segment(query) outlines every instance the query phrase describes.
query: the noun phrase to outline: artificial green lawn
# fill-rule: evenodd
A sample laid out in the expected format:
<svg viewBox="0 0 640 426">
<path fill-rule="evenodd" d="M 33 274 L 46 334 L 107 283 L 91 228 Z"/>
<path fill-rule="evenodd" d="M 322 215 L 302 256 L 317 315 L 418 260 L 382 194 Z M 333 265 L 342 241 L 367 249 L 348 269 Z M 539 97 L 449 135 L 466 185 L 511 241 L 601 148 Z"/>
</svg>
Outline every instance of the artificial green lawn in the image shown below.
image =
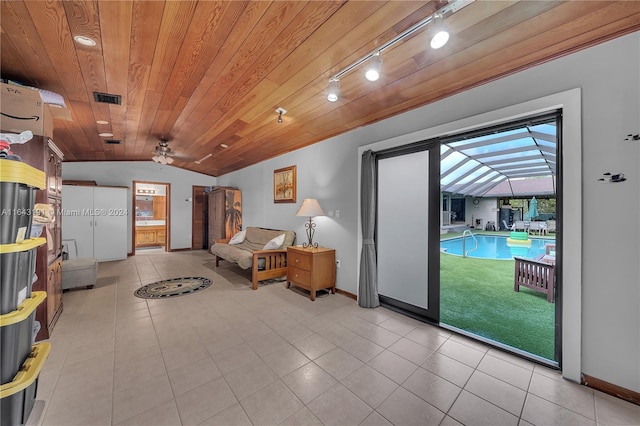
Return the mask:
<svg viewBox="0 0 640 426">
<path fill-rule="evenodd" d="M 550 360 L 554 359 L 554 315 L 555 304 L 547 302 L 546 295 L 521 287 L 520 292 L 515 292 L 513 288 L 514 276 L 514 261 L 467 258 L 441 253 L 440 286 L 440 322 L 537 355 Z"/>
</svg>

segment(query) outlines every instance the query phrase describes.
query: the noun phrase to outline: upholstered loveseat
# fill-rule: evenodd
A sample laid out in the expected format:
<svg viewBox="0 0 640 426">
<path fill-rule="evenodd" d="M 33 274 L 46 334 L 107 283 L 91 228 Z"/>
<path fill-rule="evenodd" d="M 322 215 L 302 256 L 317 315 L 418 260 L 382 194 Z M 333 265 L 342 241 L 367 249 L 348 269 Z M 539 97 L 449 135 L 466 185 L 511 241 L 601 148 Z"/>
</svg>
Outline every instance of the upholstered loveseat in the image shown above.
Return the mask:
<svg viewBox="0 0 640 426">
<path fill-rule="evenodd" d="M 259 281 L 287 275 L 286 259 L 287 253 L 287 247 L 295 244 L 295 231 L 276 230 L 256 227 L 246 227 L 243 234 L 231 239 L 217 240 L 211 247 L 210 252 L 215 256 L 216 266 L 219 266 L 219 261 L 224 260 L 235 263 L 244 270 L 251 268 L 252 272 L 252 290 L 257 290 Z M 274 248 L 264 249 L 268 243 Z"/>
</svg>

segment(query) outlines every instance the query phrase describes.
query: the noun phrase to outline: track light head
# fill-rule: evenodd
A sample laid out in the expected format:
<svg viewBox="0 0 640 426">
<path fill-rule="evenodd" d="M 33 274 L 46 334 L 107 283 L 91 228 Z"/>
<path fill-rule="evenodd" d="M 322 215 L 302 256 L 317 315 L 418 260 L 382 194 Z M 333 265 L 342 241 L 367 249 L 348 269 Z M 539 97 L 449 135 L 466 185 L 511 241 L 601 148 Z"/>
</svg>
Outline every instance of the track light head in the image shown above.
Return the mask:
<svg viewBox="0 0 640 426">
<path fill-rule="evenodd" d="M 438 49 L 442 47 L 447 43 L 449 38 L 449 34 L 445 27 L 443 23 L 443 19 L 442 15 L 435 14 L 433 18 L 433 27 L 432 32 L 433 36 L 430 43 L 431 48 Z"/>
<path fill-rule="evenodd" d="M 365 77 L 370 81 L 377 81 L 379 78 L 381 70 L 381 59 L 380 52 L 378 52 L 372 56 L 370 65 L 365 74 Z"/>
<path fill-rule="evenodd" d="M 330 81 L 329 79 L 329 84 L 327 94 L 327 100 L 331 102 L 336 102 L 339 98 L 339 80 L 337 79 L 331 79 Z"/>
</svg>

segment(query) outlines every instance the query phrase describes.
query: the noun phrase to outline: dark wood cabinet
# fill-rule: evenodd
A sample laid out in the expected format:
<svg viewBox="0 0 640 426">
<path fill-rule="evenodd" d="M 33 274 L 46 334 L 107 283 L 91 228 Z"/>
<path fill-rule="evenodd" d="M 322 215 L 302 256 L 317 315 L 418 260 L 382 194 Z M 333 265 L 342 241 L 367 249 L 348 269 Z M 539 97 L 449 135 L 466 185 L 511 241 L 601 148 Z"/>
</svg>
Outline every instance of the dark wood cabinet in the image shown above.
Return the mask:
<svg viewBox="0 0 640 426">
<path fill-rule="evenodd" d="M 35 136 L 25 144 L 15 144 L 11 146 L 12 151 L 21 157 L 23 162 L 37 169 L 44 171 L 46 175 L 46 189 L 37 191 L 35 202 L 52 205 L 54 213 L 54 222 L 47 225 L 41 237 L 48 239 L 46 244 L 37 248 L 36 270 L 37 280 L 33 285 L 32 291 L 47 291 L 47 301 L 39 305 L 36 311 L 36 320 L 40 322 L 41 328 L 35 340 L 43 340 L 49 338 L 53 328 L 63 309 L 61 281 L 62 242 L 61 210 L 62 188 L 62 163 L 63 155 L 50 138 L 43 136 Z"/>
<path fill-rule="evenodd" d="M 217 240 L 230 238 L 242 229 L 242 208 L 241 191 L 236 189 L 216 189 L 208 194 L 208 209 L 209 213 L 208 226 L 208 239 L 210 245 Z"/>
<path fill-rule="evenodd" d="M 208 193 L 204 191 L 206 187 L 202 186 L 192 186 L 192 198 L 193 202 L 192 207 L 192 249 L 197 250 L 204 249 L 209 250 L 210 246 L 208 242 L 208 218 L 209 214 L 208 209 Z"/>
</svg>

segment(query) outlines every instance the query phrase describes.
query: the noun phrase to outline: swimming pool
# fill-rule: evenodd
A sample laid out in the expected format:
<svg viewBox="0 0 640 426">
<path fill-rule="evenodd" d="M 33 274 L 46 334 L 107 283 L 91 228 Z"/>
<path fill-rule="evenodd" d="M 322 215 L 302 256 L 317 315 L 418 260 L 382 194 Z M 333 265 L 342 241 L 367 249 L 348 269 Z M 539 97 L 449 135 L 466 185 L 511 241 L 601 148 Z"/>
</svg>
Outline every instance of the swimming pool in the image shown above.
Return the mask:
<svg viewBox="0 0 640 426">
<path fill-rule="evenodd" d="M 511 259 L 515 256 L 533 258 L 541 254 L 545 254 L 545 244 L 555 244 L 555 239 L 531 239 L 531 246 L 515 245 L 507 246 L 507 236 L 479 235 L 474 235 L 478 242 L 478 249 L 468 252 L 468 257 L 491 259 Z M 457 237 L 449 240 L 441 241 L 441 250 L 445 251 L 450 254 L 462 256 L 462 237 Z M 476 247 L 472 237 L 466 236 L 466 251 Z"/>
</svg>

